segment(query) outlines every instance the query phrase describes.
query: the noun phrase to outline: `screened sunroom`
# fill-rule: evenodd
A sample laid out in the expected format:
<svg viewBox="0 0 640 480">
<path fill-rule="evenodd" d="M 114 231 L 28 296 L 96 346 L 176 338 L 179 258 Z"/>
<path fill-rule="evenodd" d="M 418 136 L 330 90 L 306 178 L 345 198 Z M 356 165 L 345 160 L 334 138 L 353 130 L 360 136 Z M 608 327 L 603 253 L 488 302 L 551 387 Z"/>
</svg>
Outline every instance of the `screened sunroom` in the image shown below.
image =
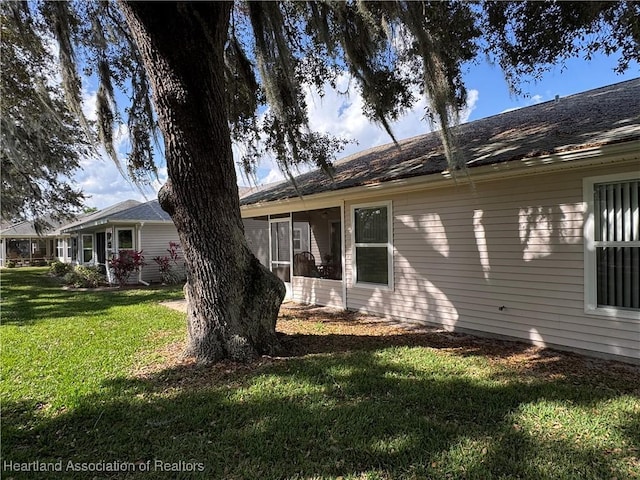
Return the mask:
<svg viewBox="0 0 640 480">
<path fill-rule="evenodd" d="M 320 209 L 254 217 L 244 219 L 246 237 L 250 247 L 259 260 L 285 283 L 288 297 L 300 302 L 343 307 L 342 283 L 343 273 L 342 215 L 340 206 Z"/>
</svg>

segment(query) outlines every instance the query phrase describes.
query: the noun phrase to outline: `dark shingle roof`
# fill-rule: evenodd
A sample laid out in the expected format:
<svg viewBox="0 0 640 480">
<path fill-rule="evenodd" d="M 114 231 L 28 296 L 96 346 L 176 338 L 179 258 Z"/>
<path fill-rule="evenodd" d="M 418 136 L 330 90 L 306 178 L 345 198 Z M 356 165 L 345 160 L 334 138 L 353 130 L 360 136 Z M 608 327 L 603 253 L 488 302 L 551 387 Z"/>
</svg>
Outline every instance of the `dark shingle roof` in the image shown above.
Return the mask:
<svg viewBox="0 0 640 480">
<path fill-rule="evenodd" d="M 584 149 L 590 147 L 640 139 L 640 78 L 492 116 L 461 125 L 456 128 L 459 151 L 469 168 L 525 159 L 547 154 Z M 374 148 L 350 156 L 336 162 L 333 180 L 318 170 L 297 176 L 296 183 L 300 194 L 305 195 L 443 172 L 448 168 L 438 132 L 433 132 L 399 142 L 400 149 L 394 143 Z M 291 184 L 286 182 L 264 186 L 243 195 L 240 201 L 242 205 L 295 197 L 297 193 Z"/>
<path fill-rule="evenodd" d="M 160 206 L 158 200 L 154 200 L 144 203 L 133 200 L 127 200 L 95 213 L 79 222 L 65 227 L 64 230 L 71 231 L 82 229 L 94 225 L 107 223 L 157 221 L 172 222 L 170 217 Z"/>
<path fill-rule="evenodd" d="M 110 216 L 134 207 L 141 203 L 138 201 L 129 199 L 105 208 L 85 216 L 76 221 L 63 226 L 61 230 L 64 231 L 73 231 L 93 224 L 102 223 L 102 221 Z"/>
<path fill-rule="evenodd" d="M 172 222 L 170 217 L 160 206 L 157 199 L 144 203 L 134 200 L 125 200 L 96 212 L 82 215 L 76 221 L 64 223 L 49 219 L 48 222 L 53 226 L 41 233 L 45 235 L 57 235 L 72 232 L 96 225 L 112 222 L 130 222 L 161 221 Z M 0 232 L 3 237 L 37 236 L 33 223 L 25 221 L 10 226 Z"/>
<path fill-rule="evenodd" d="M 55 220 L 52 216 L 47 215 L 37 221 L 43 226 L 37 230 L 34 221 L 23 221 L 12 224 L 6 224 L 0 232 L 0 236 L 16 238 L 22 237 L 59 236 L 68 226 L 83 223 L 94 214 L 80 213 L 76 215 L 74 220 Z"/>
<path fill-rule="evenodd" d="M 105 219 L 111 221 L 172 221 L 168 213 L 161 208 L 157 199 L 155 200 L 149 201 L 118 212 L 110 215 Z"/>
<path fill-rule="evenodd" d="M 0 231 L 0 235 L 4 237 L 14 237 L 14 238 L 22 236 L 27 237 L 34 237 L 39 236 L 38 232 L 36 229 L 33 221 L 23 221 L 7 226 Z M 52 234 L 63 225 L 63 222 L 54 219 L 50 217 L 47 217 L 41 220 L 41 221 L 50 226 L 44 228 L 40 231 L 40 235 Z"/>
</svg>

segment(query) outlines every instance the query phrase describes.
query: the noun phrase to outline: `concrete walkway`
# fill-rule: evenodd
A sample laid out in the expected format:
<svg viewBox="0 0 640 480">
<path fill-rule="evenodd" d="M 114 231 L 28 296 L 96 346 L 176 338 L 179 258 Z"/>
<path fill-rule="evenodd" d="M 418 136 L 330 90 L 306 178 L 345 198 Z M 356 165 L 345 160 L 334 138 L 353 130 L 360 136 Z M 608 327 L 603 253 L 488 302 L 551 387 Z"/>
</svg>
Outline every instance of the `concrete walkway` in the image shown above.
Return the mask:
<svg viewBox="0 0 640 480">
<path fill-rule="evenodd" d="M 167 301 L 160 302 L 160 305 L 162 305 L 168 308 L 179 311 L 185 313 L 186 313 L 187 309 L 187 307 L 186 300 L 182 299 L 181 300 L 177 300 Z"/>
</svg>

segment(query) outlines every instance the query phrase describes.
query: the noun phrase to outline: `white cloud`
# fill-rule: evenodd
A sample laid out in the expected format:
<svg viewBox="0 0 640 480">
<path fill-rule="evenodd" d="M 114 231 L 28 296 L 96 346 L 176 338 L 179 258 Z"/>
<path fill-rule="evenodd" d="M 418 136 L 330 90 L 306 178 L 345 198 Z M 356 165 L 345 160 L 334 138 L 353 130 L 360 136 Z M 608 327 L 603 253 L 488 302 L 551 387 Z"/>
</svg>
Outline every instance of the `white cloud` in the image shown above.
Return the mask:
<svg viewBox="0 0 640 480">
<path fill-rule="evenodd" d="M 345 74 L 338 79 L 336 90 L 327 87 L 323 97 L 309 89 L 306 94 L 306 100 L 309 110 L 309 122 L 312 130 L 335 135 L 358 142 L 346 145 L 338 158 L 343 158 L 355 153 L 377 146 L 392 142 L 391 138 L 383 127 L 370 121 L 363 113 L 363 100 L 358 91 L 355 81 L 350 81 L 349 76 Z M 391 124 L 391 129 L 396 139 L 400 140 L 429 132 L 431 127 L 425 116 L 427 101 L 423 98 L 399 119 Z M 266 158 L 258 167 L 258 182 L 262 184 L 283 180 L 284 177 L 272 160 Z M 476 106 L 479 96 L 478 90 L 468 90 L 467 105 L 460 115 L 460 122 L 465 123 Z"/>
<path fill-rule="evenodd" d="M 380 145 L 390 143 L 392 140 L 384 128 L 370 121 L 362 112 L 363 102 L 355 82 L 345 74 L 337 81 L 337 91 L 328 87 L 323 98 L 310 90 L 306 93 L 310 125 L 312 130 L 335 135 L 358 142 L 347 144 L 338 158 L 343 158 L 352 154 Z M 81 163 L 82 171 L 75 176 L 76 187 L 80 188 L 89 196 L 88 205 L 103 208 L 114 203 L 131 198 L 144 201 L 156 198 L 157 192 L 167 177 L 166 166 L 158 169 L 160 181 L 154 181 L 141 193 L 133 183 L 121 175 L 113 161 L 102 152 L 101 158 L 85 158 Z M 399 119 L 391 124 L 392 131 L 397 139 L 400 140 L 429 132 L 431 127 L 425 116 L 427 101 L 422 99 Z M 286 178 L 273 159 L 266 157 L 259 163 L 257 170 L 257 179 L 259 184 L 282 181 Z M 129 145 L 128 131 L 125 125 L 120 125 L 114 130 L 115 146 L 119 156 L 124 159 Z M 96 93 L 83 92 L 84 114 L 93 121 L 96 117 L 95 110 Z M 461 123 L 466 122 L 477 103 L 479 95 L 478 90 L 468 90 L 467 108 L 461 112 L 460 119 Z M 247 186 L 253 182 L 245 178 L 240 168 L 236 164 L 236 172 L 239 184 Z M 241 157 L 241 147 L 234 144 L 233 151 L 236 161 Z M 310 170 L 312 167 L 302 167 L 298 173 Z"/>
<path fill-rule="evenodd" d="M 90 156 L 81 160 L 80 169 L 74 178 L 74 187 L 81 189 L 88 199 L 84 202 L 89 206 L 101 209 L 124 200 L 131 199 L 146 201 L 156 198 L 159 189 L 166 179 L 166 167 L 158 169 L 159 181 L 153 178 L 150 185 L 138 187 L 127 177 L 125 161 L 129 146 L 129 132 L 125 124 L 119 124 L 113 129 L 114 147 L 121 162 L 122 173 L 111 157 L 107 155 L 103 147 L 98 147 L 98 156 Z M 83 92 L 83 111 L 89 120 L 96 120 L 96 93 Z"/>
<path fill-rule="evenodd" d="M 537 95 L 533 95 L 529 100 L 528 104 L 531 105 L 539 103 L 543 101 L 543 96 L 539 94 L 535 94 Z"/>
<path fill-rule="evenodd" d="M 148 201 L 156 198 L 161 182 L 154 181 L 151 185 L 139 188 L 130 180 L 121 174 L 111 158 L 104 154 L 97 158 L 86 158 L 81 161 L 80 169 L 74 178 L 74 187 L 82 190 L 88 198 L 85 203 L 92 207 L 103 208 L 118 202 L 129 199 L 133 199 L 141 201 Z M 166 169 L 159 169 L 159 177 L 166 179 Z"/>
<path fill-rule="evenodd" d="M 52 57 L 52 62 L 46 65 L 41 72 L 43 75 L 47 85 L 54 88 L 58 88 L 62 83 L 62 75 L 59 63 L 59 46 L 57 41 L 51 36 L 46 35 L 41 37 L 44 48 Z"/>
<path fill-rule="evenodd" d="M 265 184 L 273 183 L 275 182 L 279 182 L 285 179 L 284 175 L 279 168 L 275 167 L 269 169 L 267 174 L 260 181 L 260 183 Z"/>
<path fill-rule="evenodd" d="M 90 93 L 83 89 L 82 96 L 82 108 L 84 116 L 90 121 L 97 121 L 97 107 L 96 109 L 97 101 L 97 91 Z"/>
<path fill-rule="evenodd" d="M 528 98 L 527 98 L 525 103 L 517 106 L 508 108 L 503 110 L 499 112 L 500 114 L 505 113 L 536 104 L 540 103 L 544 101 L 544 96 L 540 94 L 536 94 L 532 96 Z"/>
<path fill-rule="evenodd" d="M 159 181 L 152 177 L 150 185 L 137 186 L 127 177 L 125 161 L 130 145 L 129 140 L 129 132 L 127 126 L 121 123 L 115 126 L 113 130 L 114 147 L 120 161 L 124 175 L 102 147 L 98 147 L 98 155 L 87 157 L 81 160 L 79 170 L 73 179 L 74 187 L 81 189 L 87 198 L 85 202 L 87 206 L 96 207 L 100 209 L 128 199 L 143 201 L 155 199 L 159 189 L 166 180 L 167 176 L 166 167 L 158 167 L 158 173 Z M 83 112 L 88 120 L 93 121 L 97 120 L 96 107 L 97 92 L 82 91 Z"/>
<path fill-rule="evenodd" d="M 476 105 L 479 99 L 479 91 L 475 89 L 470 89 L 467 93 L 467 103 L 465 107 L 462 111 L 460 115 L 460 123 L 466 123 L 468 120 L 471 114 L 476 107 Z"/>
</svg>

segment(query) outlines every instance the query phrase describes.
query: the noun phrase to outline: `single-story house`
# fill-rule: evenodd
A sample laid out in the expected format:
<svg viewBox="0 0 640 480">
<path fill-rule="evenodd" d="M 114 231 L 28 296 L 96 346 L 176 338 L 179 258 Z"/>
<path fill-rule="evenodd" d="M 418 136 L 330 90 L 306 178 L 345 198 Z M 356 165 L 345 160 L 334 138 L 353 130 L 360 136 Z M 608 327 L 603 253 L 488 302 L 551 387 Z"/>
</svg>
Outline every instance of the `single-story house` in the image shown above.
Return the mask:
<svg viewBox="0 0 640 480">
<path fill-rule="evenodd" d="M 61 233 L 61 228 L 66 224 L 64 222 L 48 217 L 43 220 L 43 225 L 42 229 L 37 229 L 32 221 L 23 221 L 8 225 L 0 231 L 0 266 L 34 266 L 43 265 L 50 260 L 57 260 L 68 262 L 75 260 L 74 256 L 73 241 L 70 235 Z"/>
<path fill-rule="evenodd" d="M 169 215 L 161 209 L 157 200 L 144 203 L 134 200 L 126 200 L 89 214 L 83 214 L 74 221 L 64 223 L 48 220 L 50 228 L 37 232 L 32 222 L 25 221 L 7 227 L 0 232 L 0 266 L 7 266 L 11 261 L 14 266 L 36 265 L 43 264 L 47 260 L 57 260 L 68 263 L 87 265 L 106 265 L 107 261 L 120 250 L 142 250 L 146 264 L 136 278 L 130 280 L 148 283 L 162 281 L 159 267 L 152 258 L 168 256 L 169 242 L 179 243 L 177 231 Z M 181 260 L 174 270 L 178 276 L 184 275 L 184 264 Z"/>
<path fill-rule="evenodd" d="M 512 339 L 640 364 L 640 78 L 462 124 L 456 128 L 458 147 L 467 169 L 449 171 L 437 132 L 360 152 L 336 162 L 333 179 L 316 170 L 296 177 L 296 189 L 287 182 L 257 188 L 241 195 L 241 206 L 248 242 L 258 258 L 286 283 L 288 296 L 296 301 L 331 306 L 375 314 L 416 325 L 434 325 L 444 329 Z"/>
<path fill-rule="evenodd" d="M 106 264 L 107 260 L 122 250 L 142 250 L 146 264 L 139 273 L 137 281 L 148 283 L 162 281 L 158 265 L 152 259 L 157 256 L 167 256 L 170 242 L 179 243 L 177 231 L 170 217 L 160 206 L 157 200 L 141 203 L 134 200 L 127 200 L 82 218 L 75 222 L 64 226 L 60 231 L 75 238 L 77 243 L 77 263 L 86 265 L 97 264 Z M 176 268 L 176 274 L 184 274 L 184 266 L 181 262 Z"/>
</svg>

